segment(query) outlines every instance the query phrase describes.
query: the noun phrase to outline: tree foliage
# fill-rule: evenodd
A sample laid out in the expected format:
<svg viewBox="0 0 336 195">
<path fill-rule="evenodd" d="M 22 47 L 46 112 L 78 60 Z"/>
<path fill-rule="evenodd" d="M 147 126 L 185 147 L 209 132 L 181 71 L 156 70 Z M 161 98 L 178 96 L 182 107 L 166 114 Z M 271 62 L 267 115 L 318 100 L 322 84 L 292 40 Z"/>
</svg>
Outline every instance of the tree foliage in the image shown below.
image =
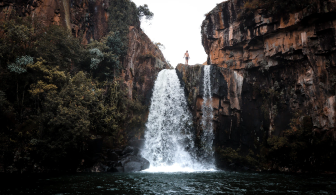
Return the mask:
<svg viewBox="0 0 336 195">
<path fill-rule="evenodd" d="M 131 98 L 123 79 L 120 75 L 122 68 L 122 62 L 127 50 L 127 39 L 128 25 L 135 24 L 138 19 L 135 4 L 127 0 L 112 1 L 111 9 L 115 11 L 112 15 L 116 16 L 111 23 L 113 30 L 105 37 L 98 41 L 94 41 L 85 46 L 81 45 L 79 39 L 72 36 L 70 32 L 62 27 L 53 25 L 46 27 L 29 18 L 14 18 L 0 23 L 0 148 L 0 163 L 5 171 L 37 171 L 76 170 L 87 150 L 88 144 L 92 138 L 97 136 L 108 137 L 110 147 L 120 147 L 133 137 L 141 135 L 144 125 L 144 115 L 148 108 L 142 104 L 141 97 L 136 97 L 135 92 Z M 114 10 L 114 5 L 120 10 Z"/>
<path fill-rule="evenodd" d="M 162 43 L 158 42 L 154 43 L 154 45 L 159 49 L 165 49 L 165 47 Z"/>
<path fill-rule="evenodd" d="M 129 0 L 116 0 L 110 2 L 109 11 L 108 9 L 109 15 L 109 30 L 112 32 L 119 32 L 121 37 L 120 37 L 123 43 L 127 45 L 127 38 L 128 30 L 129 26 L 135 26 L 138 22 L 138 17 L 137 8 L 134 2 L 133 2 Z"/>
<path fill-rule="evenodd" d="M 140 5 L 137 9 L 138 15 L 140 19 L 145 16 L 147 20 L 151 20 L 152 19 L 154 15 L 149 9 L 147 4 L 142 5 L 144 6 Z"/>
<path fill-rule="evenodd" d="M 97 69 L 98 65 L 104 58 L 103 54 L 98 48 L 94 48 L 89 50 L 91 55 L 92 55 L 90 67 L 92 69 Z"/>
<path fill-rule="evenodd" d="M 98 78 L 102 81 L 107 80 L 112 80 L 119 75 L 122 67 L 121 64 L 122 58 L 126 55 L 127 49 L 124 43 L 123 43 L 119 32 L 111 32 L 99 41 L 94 41 L 87 46 L 89 50 L 89 55 L 86 55 L 91 58 L 86 61 L 91 61 L 89 66 L 94 76 Z M 85 67 L 82 68 L 86 69 L 86 64 L 84 62 L 83 64 Z"/>
<path fill-rule="evenodd" d="M 21 56 L 16 59 L 15 63 L 10 63 L 12 64 L 8 65 L 8 70 L 9 68 L 10 72 L 14 72 L 20 74 L 26 72 L 26 65 L 34 63 L 33 62 L 33 58 L 29 56 Z"/>
<path fill-rule="evenodd" d="M 335 166 L 334 160 L 336 156 L 335 147 L 333 144 L 332 136 L 328 134 L 323 134 L 313 131 L 313 126 L 311 117 L 307 116 L 301 116 L 301 114 L 297 113 L 290 123 L 290 129 L 286 130 L 282 136 L 274 136 L 267 139 L 267 142 L 264 148 L 266 160 L 279 167 L 287 167 L 297 171 L 298 170 L 315 171 L 328 169 L 333 170 Z"/>
<path fill-rule="evenodd" d="M 110 5 L 108 10 L 109 14 L 109 29 L 112 33 L 106 42 L 107 44 L 117 56 L 121 55 L 121 56 L 125 54 L 127 50 L 128 41 L 127 37 L 129 30 L 129 26 L 133 26 L 140 27 L 139 19 L 145 16 L 149 21 L 154 15 L 149 9 L 146 4 L 142 6 L 137 7 L 133 1 L 127 0 L 115 0 L 110 2 Z"/>
<path fill-rule="evenodd" d="M 76 64 L 80 63 L 83 57 L 84 51 L 79 39 L 72 36 L 67 30 L 60 26 L 52 25 L 44 30 L 44 33 L 41 33 L 39 39 L 35 43 L 35 55 L 39 56 L 46 60 L 51 64 L 55 66 L 59 66 L 62 68 L 70 68 L 72 64 Z"/>
</svg>

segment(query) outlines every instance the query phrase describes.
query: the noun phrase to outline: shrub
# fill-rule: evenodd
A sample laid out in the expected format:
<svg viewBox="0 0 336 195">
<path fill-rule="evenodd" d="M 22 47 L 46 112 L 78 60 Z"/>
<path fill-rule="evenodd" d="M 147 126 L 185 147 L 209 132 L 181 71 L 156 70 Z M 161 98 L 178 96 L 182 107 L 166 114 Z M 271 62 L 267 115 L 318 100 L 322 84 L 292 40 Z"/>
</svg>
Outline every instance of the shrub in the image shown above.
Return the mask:
<svg viewBox="0 0 336 195">
<path fill-rule="evenodd" d="M 72 36 L 71 32 L 60 26 L 43 26 L 37 21 L 32 22 L 32 19 L 15 17 L 0 24 L 0 157 L 0 162 L 6 170 L 20 170 L 37 169 L 46 171 L 55 170 L 60 171 L 75 170 L 85 153 L 90 137 L 108 136 L 112 147 L 122 147 L 129 138 L 141 136 L 144 130 L 145 114 L 148 110 L 143 103 L 142 97 L 133 92 L 133 97 L 129 97 L 125 81 L 118 77 L 122 67 L 122 59 L 126 55 L 128 42 L 127 43 L 128 26 L 133 25 L 139 25 L 138 14 L 144 16 L 151 15 L 147 6 L 142 7 L 142 11 L 137 10 L 135 4 L 128 0 L 117 0 L 110 3 L 110 27 L 112 31 L 99 41 L 94 41 L 84 47 L 80 44 L 80 40 Z"/>
<path fill-rule="evenodd" d="M 335 147 L 331 136 L 327 134 L 324 135 L 313 132 L 313 125 L 312 120 L 310 116 L 304 116 L 302 117 L 300 113 L 296 113 L 290 124 L 290 129 L 286 130 L 283 134 L 283 136 L 274 136 L 267 139 L 267 152 L 265 155 L 266 159 L 269 160 L 273 164 L 282 167 L 288 167 L 293 171 L 301 169 L 310 171 L 327 170 L 334 170 L 335 163 L 333 159 L 336 157 L 335 151 Z"/>
<path fill-rule="evenodd" d="M 122 42 L 126 45 L 127 45 L 127 40 L 128 30 L 129 26 L 135 26 L 139 21 L 138 11 L 136 5 L 132 2 L 129 0 L 113 0 L 115 1 L 110 1 L 110 5 L 108 10 L 109 14 L 109 30 L 112 32 L 118 32 L 120 33 Z"/>
<path fill-rule="evenodd" d="M 9 65 L 8 66 L 8 70 L 9 68 L 10 72 L 14 72 L 19 74 L 23 73 L 27 71 L 26 69 L 26 65 L 34 63 L 33 62 L 33 57 L 28 56 L 26 55 L 27 56 L 22 56 L 17 58 L 15 63 L 13 63 Z"/>
<path fill-rule="evenodd" d="M 97 69 L 98 65 L 104 58 L 103 53 L 97 48 L 93 48 L 95 49 L 90 49 L 89 51 L 92 56 L 91 61 L 90 68 L 93 69 Z"/>
<path fill-rule="evenodd" d="M 152 43 L 159 49 L 165 49 L 165 47 L 162 43 L 158 42 L 156 43 Z"/>
<path fill-rule="evenodd" d="M 120 35 L 119 31 L 118 31 L 114 33 L 110 33 L 107 37 L 107 39 L 105 43 L 109 48 L 109 52 L 111 52 L 116 55 L 122 57 L 127 54 L 127 49 L 125 45 L 122 41 L 122 39 Z"/>
<path fill-rule="evenodd" d="M 250 150 L 248 154 L 246 155 L 244 155 L 242 154 L 240 149 L 234 150 L 233 148 L 229 147 L 223 149 L 221 148 L 217 149 L 220 155 L 221 160 L 228 163 L 234 163 L 239 166 L 247 166 L 255 168 L 259 163 L 257 159 L 254 155 L 254 152 Z"/>
<path fill-rule="evenodd" d="M 95 89 L 95 87 L 89 78 L 88 80 L 83 72 L 79 72 L 72 78 L 68 78 L 68 82 L 59 92 L 52 90 L 47 93 L 45 99 L 42 104 L 42 111 L 39 117 L 39 122 L 41 125 L 34 141 L 36 146 L 35 150 L 40 157 L 41 164 L 46 167 L 65 169 L 72 169 L 71 165 L 75 166 L 80 158 L 80 153 L 83 149 L 85 141 L 88 139 L 89 135 L 91 119 L 90 115 L 99 102 L 96 94 L 90 89 Z M 68 162 L 70 166 L 67 165 Z"/>
<path fill-rule="evenodd" d="M 63 69 L 68 69 L 74 64 L 79 64 L 82 60 L 84 55 L 84 51 L 83 47 L 80 43 L 79 39 L 72 36 L 71 32 L 60 26 L 52 25 L 46 28 L 45 31 L 40 34 L 38 40 L 35 44 L 36 47 L 35 52 L 35 56 L 41 57 L 45 60 L 50 64 L 54 66 L 59 66 Z"/>
<path fill-rule="evenodd" d="M 111 32 L 99 41 L 94 41 L 87 46 L 89 53 L 85 62 L 81 66 L 88 71 L 90 71 L 95 78 L 99 78 L 100 82 L 106 80 L 112 81 L 116 76 L 117 78 L 122 68 L 121 64 L 122 58 L 127 54 L 127 49 L 122 41 L 121 36 L 119 32 Z"/>
<path fill-rule="evenodd" d="M 146 16 L 147 21 L 148 20 L 151 20 L 152 19 L 154 15 L 149 9 L 147 4 L 144 4 L 144 6 L 141 6 L 141 5 L 137 8 L 138 16 L 140 19 L 145 16 Z"/>
</svg>

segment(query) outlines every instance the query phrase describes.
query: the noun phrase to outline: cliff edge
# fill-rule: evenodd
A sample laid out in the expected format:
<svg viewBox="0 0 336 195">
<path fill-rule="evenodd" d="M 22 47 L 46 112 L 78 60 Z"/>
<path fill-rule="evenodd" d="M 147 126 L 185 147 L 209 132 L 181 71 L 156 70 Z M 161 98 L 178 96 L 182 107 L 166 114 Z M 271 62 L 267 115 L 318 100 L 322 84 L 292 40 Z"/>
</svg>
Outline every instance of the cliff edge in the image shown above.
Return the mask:
<svg viewBox="0 0 336 195">
<path fill-rule="evenodd" d="M 229 0 L 219 4 L 207 14 L 201 28 L 202 43 L 208 56 L 208 64 L 212 64 L 211 72 L 215 133 L 214 145 L 219 166 L 227 167 L 231 164 L 254 164 L 268 158 L 263 165 L 269 169 L 298 171 L 305 167 L 314 167 L 318 169 L 333 169 L 335 162 L 330 160 L 326 163 L 320 163 L 321 159 L 332 157 L 333 141 L 336 137 L 335 120 L 336 55 L 335 51 L 336 3 L 332 0 L 324 0 L 318 1 L 312 6 L 286 13 L 270 14 L 269 10 L 261 9 L 252 10 L 252 14 L 244 17 L 247 4 L 253 1 L 235 0 Z M 198 131 L 202 129 L 199 123 L 202 113 L 200 107 L 202 100 L 202 81 L 203 75 L 202 66 L 190 66 L 178 65 L 177 70 L 182 82 L 186 87 L 186 91 Z M 322 150 L 327 150 L 331 152 L 323 157 L 317 157 Z M 304 144 L 300 149 L 294 144 Z M 238 158 L 236 154 L 242 154 L 242 158 Z M 318 144 L 324 142 L 325 147 Z M 311 164 L 306 166 L 307 162 Z"/>
</svg>

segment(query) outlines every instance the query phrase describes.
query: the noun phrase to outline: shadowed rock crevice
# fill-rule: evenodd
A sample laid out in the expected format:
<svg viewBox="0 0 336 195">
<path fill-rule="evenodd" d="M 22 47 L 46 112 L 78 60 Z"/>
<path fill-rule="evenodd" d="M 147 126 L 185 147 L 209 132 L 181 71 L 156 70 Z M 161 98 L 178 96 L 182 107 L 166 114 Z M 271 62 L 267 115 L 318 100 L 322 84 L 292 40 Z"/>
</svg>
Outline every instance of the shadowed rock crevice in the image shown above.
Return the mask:
<svg viewBox="0 0 336 195">
<path fill-rule="evenodd" d="M 229 0 L 219 4 L 207 14 L 201 29 L 203 46 L 208 56 L 208 64 L 212 64 L 212 83 L 215 141 L 216 154 L 218 166 L 223 167 L 229 167 L 230 163 L 241 166 L 249 166 L 261 169 L 296 171 L 303 169 L 310 170 L 332 170 L 336 162 L 326 160 L 329 164 L 324 166 L 319 162 L 310 159 L 315 159 L 317 154 L 325 150 L 332 151 L 332 143 L 335 138 L 335 94 L 336 52 L 335 40 L 336 16 L 336 5 L 334 1 L 328 0 L 321 0 L 314 9 L 297 10 L 283 15 L 279 14 L 275 15 L 269 14 L 266 9 L 253 10 L 253 16 L 242 19 L 241 15 L 242 7 L 246 1 L 240 0 Z M 200 107 L 202 101 L 202 66 L 187 66 L 180 64 L 177 68 L 178 75 L 184 86 L 189 105 L 192 111 L 196 128 L 200 131 L 199 122 L 202 115 Z M 299 142 L 305 144 L 304 151 L 295 147 Z M 286 152 L 278 148 L 281 144 L 290 149 Z M 295 153 L 303 154 L 296 159 L 290 156 Z M 331 153 L 323 157 L 317 157 L 327 159 L 333 155 Z M 280 156 L 289 155 L 281 160 Z M 327 143 L 322 147 L 318 143 Z M 297 132 L 308 132 L 308 134 L 298 133 Z M 311 140 L 316 140 L 314 145 Z"/>
</svg>

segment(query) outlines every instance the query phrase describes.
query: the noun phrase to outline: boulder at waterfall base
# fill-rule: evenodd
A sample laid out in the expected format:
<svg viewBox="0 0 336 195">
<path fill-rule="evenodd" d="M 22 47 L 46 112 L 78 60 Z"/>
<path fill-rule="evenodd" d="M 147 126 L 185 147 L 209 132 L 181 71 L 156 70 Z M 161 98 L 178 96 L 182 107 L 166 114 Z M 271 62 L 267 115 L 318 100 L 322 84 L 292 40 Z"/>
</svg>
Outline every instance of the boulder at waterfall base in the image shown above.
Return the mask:
<svg viewBox="0 0 336 195">
<path fill-rule="evenodd" d="M 118 149 L 114 150 L 108 150 L 104 155 L 95 155 L 88 161 L 95 161 L 92 166 L 87 167 L 81 170 L 83 172 L 132 172 L 141 171 L 149 168 L 150 162 L 144 158 L 140 156 L 139 149 L 140 148 L 136 148 L 129 146 L 128 146 L 123 150 L 122 151 Z M 96 157 L 100 156 L 100 158 Z"/>
</svg>

